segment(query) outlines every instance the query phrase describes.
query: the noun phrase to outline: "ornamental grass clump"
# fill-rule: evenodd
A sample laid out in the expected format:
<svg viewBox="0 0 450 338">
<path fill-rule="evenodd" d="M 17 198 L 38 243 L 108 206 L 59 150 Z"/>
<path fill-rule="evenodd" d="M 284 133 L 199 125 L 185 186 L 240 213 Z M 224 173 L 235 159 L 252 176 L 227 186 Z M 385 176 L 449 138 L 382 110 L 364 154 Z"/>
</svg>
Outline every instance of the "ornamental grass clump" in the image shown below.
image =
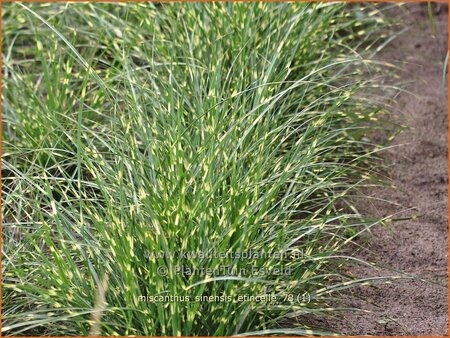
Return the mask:
<svg viewBox="0 0 450 338">
<path fill-rule="evenodd" d="M 352 280 L 338 268 L 353 259 L 343 252 L 344 245 L 373 224 L 357 212 L 349 196 L 370 183 L 377 162 L 374 155 L 380 148 L 367 138 L 373 130 L 381 127 L 380 89 L 383 85 L 383 65 L 373 58 L 386 40 L 383 14 L 374 7 L 333 3 L 53 3 L 3 4 L 3 152 L 2 156 L 3 274 L 3 335 L 86 335 L 93 332 L 103 335 L 161 335 L 330 334 L 308 325 L 300 316 L 338 310 L 328 306 L 335 292 L 367 280 Z"/>
</svg>

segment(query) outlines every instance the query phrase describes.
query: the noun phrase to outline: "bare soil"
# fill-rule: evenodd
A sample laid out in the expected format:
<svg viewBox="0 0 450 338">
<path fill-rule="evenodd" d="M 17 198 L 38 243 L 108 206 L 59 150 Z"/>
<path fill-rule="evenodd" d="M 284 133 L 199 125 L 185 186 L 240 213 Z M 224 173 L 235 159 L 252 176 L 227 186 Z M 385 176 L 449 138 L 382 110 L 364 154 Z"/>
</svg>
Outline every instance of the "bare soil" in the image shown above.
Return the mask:
<svg viewBox="0 0 450 338">
<path fill-rule="evenodd" d="M 448 36 L 447 29 L 448 7 L 447 3 L 433 4 L 436 34 L 433 38 L 426 3 L 409 3 L 401 10 L 394 10 L 395 16 L 401 15 L 409 30 L 398 37 L 379 55 L 380 59 L 399 65 L 404 70 L 400 75 L 402 81 L 408 82 L 403 87 L 415 95 L 403 92 L 395 98 L 393 117 L 409 127 L 393 142 L 394 147 L 381 154 L 389 165 L 388 176 L 395 188 L 378 188 L 370 190 L 367 194 L 378 199 L 359 206 L 359 211 L 374 217 L 380 218 L 404 211 L 396 217 L 416 217 L 412 219 L 396 222 L 388 228 L 379 224 L 372 228 L 372 233 L 357 241 L 362 248 L 358 255 L 362 259 L 373 262 L 386 268 L 377 270 L 360 266 L 353 266 L 346 273 L 360 277 L 396 275 L 398 270 L 421 278 L 405 279 L 391 283 L 360 287 L 346 293 L 344 303 L 337 305 L 354 307 L 370 311 L 366 313 L 356 312 L 347 312 L 327 318 L 318 319 L 320 326 L 349 335 L 406 335 L 410 336 L 431 335 L 448 336 L 448 202 L 447 99 L 447 84 L 443 84 L 444 61 L 448 48 Z"/>
</svg>

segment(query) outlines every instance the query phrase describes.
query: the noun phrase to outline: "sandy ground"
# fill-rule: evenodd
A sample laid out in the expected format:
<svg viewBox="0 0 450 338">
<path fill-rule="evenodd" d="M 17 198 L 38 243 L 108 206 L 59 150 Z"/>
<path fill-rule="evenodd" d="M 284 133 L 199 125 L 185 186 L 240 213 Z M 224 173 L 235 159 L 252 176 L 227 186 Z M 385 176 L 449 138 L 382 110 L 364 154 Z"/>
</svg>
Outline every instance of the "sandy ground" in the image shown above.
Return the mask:
<svg viewBox="0 0 450 338">
<path fill-rule="evenodd" d="M 390 284 L 360 287 L 346 294 L 343 306 L 352 306 L 370 311 L 370 313 L 343 313 L 336 317 L 319 320 L 321 326 L 349 335 L 446 335 L 448 331 L 447 272 L 448 247 L 447 192 L 448 181 L 447 148 L 447 88 L 442 82 L 444 60 L 447 52 L 447 4 L 443 3 L 434 7 L 434 15 L 437 27 L 436 38 L 432 37 L 426 4 L 410 3 L 399 13 L 405 18 L 409 30 L 398 37 L 381 54 L 379 58 L 402 66 L 401 80 L 407 80 L 406 89 L 415 94 L 402 93 L 395 99 L 394 116 L 409 128 L 393 142 L 397 146 L 384 152 L 383 156 L 389 165 L 388 175 L 396 189 L 384 188 L 368 191 L 367 195 L 391 201 L 397 205 L 376 201 L 359 206 L 360 211 L 379 218 L 407 209 L 414 208 L 398 216 L 418 216 L 412 220 L 395 222 L 390 229 L 377 224 L 371 234 L 358 240 L 363 249 L 359 252 L 359 257 L 390 268 L 376 271 L 370 268 L 354 267 L 345 272 L 361 277 L 397 274 L 394 269 L 419 276 L 425 280 L 404 280 Z"/>
</svg>

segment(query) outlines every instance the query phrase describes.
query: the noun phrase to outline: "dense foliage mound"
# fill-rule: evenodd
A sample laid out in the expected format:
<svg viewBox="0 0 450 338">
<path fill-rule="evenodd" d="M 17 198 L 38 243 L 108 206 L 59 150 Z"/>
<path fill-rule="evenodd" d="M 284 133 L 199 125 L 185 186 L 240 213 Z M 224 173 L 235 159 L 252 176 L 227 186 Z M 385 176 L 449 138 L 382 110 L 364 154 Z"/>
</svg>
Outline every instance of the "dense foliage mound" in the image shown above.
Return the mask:
<svg viewBox="0 0 450 338">
<path fill-rule="evenodd" d="M 349 196 L 368 183 L 376 162 L 372 154 L 379 149 L 367 136 L 380 125 L 378 119 L 383 70 L 373 57 L 385 42 L 383 14 L 374 8 L 338 3 L 254 3 L 103 3 L 3 4 L 3 154 L 2 158 L 3 208 L 3 334 L 86 335 L 90 332 L 105 335 L 224 335 L 256 333 L 322 334 L 309 328 L 301 315 L 336 310 L 328 307 L 334 292 L 362 282 L 340 274 L 339 266 L 351 260 L 342 251 L 345 244 L 372 224 L 356 211 Z"/>
</svg>

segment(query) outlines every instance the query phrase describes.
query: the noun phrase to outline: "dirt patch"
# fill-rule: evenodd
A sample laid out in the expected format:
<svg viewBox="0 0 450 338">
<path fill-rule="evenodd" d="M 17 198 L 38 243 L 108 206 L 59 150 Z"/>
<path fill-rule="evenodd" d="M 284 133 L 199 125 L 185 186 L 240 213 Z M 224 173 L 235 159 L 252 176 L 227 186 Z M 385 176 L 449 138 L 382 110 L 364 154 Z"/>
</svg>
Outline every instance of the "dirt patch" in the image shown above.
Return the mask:
<svg viewBox="0 0 450 338">
<path fill-rule="evenodd" d="M 363 309 L 371 312 L 347 312 L 322 320 L 322 326 L 350 335 L 447 335 L 448 325 L 447 262 L 448 258 L 447 195 L 448 178 L 447 151 L 447 86 L 443 84 L 444 61 L 448 49 L 447 32 L 448 4 L 433 4 L 436 35 L 433 39 L 426 4 L 411 3 L 404 6 L 402 10 L 395 10 L 396 15 L 401 15 L 409 30 L 398 37 L 380 54 L 379 58 L 401 66 L 404 70 L 401 74 L 401 80 L 408 82 L 404 87 L 416 96 L 403 92 L 397 97 L 394 106 L 394 116 L 409 128 L 394 141 L 395 147 L 385 151 L 382 155 L 390 165 L 387 175 L 396 189 L 380 188 L 371 190 L 367 194 L 380 200 L 370 200 L 364 205 L 359 205 L 359 211 L 380 218 L 408 209 L 409 211 L 401 213 L 398 217 L 417 216 L 413 219 L 394 223 L 390 229 L 377 224 L 369 236 L 359 239 L 358 243 L 363 248 L 359 253 L 359 257 L 387 268 L 378 270 L 356 266 L 349 269 L 347 273 L 358 277 L 392 275 L 398 270 L 418 276 L 423 279 L 403 280 L 396 283 L 359 287 L 346 294 L 346 304 L 337 304 Z M 385 203 L 381 199 L 395 203 Z"/>
</svg>

